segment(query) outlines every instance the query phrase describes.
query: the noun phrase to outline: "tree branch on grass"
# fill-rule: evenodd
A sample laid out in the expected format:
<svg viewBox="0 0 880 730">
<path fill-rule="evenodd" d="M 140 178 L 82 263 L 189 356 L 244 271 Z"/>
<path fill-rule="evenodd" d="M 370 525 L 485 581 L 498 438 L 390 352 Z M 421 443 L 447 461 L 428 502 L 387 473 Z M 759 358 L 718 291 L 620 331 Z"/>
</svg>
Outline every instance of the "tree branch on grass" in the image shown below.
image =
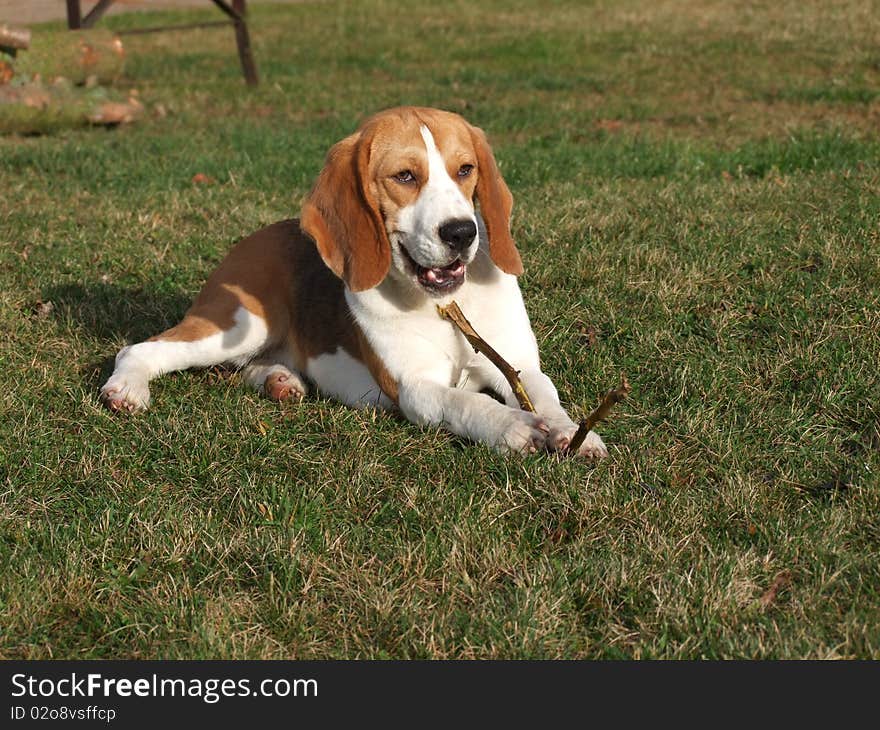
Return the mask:
<svg viewBox="0 0 880 730">
<path fill-rule="evenodd" d="M 510 385 L 523 411 L 536 412 L 522 383 L 518 377 L 519 373 L 498 353 L 484 340 L 477 333 L 463 314 L 456 302 L 452 301 L 448 306 L 442 307 L 438 305 L 437 309 L 441 317 L 450 321 L 458 328 L 473 347 L 475 351 L 483 353 L 500 371 Z"/>
<path fill-rule="evenodd" d="M 572 438 L 567 450 L 576 453 L 591 429 L 600 421 L 605 419 L 615 405 L 626 398 L 631 389 L 625 374 L 622 374 L 620 385 L 607 391 L 600 404 L 586 418 L 581 420 L 577 430 Z"/>
<path fill-rule="evenodd" d="M 477 352 L 484 354 L 499 370 L 510 385 L 522 409 L 531 412 L 536 412 L 516 370 L 476 332 L 455 301 L 444 307 L 437 305 L 438 315 L 454 324 Z M 564 453 L 576 453 L 590 430 L 600 421 L 606 419 L 614 406 L 625 398 L 631 389 L 626 376 L 622 375 L 620 385 L 607 391 L 600 404 L 585 419 L 581 420 L 579 426 Z"/>
</svg>

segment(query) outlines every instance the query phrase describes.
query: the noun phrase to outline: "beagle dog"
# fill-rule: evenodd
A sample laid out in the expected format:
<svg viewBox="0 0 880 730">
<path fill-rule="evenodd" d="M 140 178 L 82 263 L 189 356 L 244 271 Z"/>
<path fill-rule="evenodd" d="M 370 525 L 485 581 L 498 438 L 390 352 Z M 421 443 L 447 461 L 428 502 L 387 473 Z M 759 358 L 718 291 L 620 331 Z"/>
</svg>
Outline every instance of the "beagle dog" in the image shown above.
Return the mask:
<svg viewBox="0 0 880 730">
<path fill-rule="evenodd" d="M 567 446 L 577 426 L 561 406 L 554 383 L 541 371 L 538 349 L 516 278 L 524 269 L 510 232 L 511 197 L 483 132 L 455 114 L 430 108 L 404 107 L 386 110 L 366 120 L 358 131 L 333 146 L 298 219 L 272 224 L 237 243 L 210 277 L 180 324 L 146 341 L 123 348 L 116 357 L 114 372 L 101 389 L 102 400 L 112 411 L 137 411 L 149 406 L 149 380 L 170 371 L 224 364 L 242 368 L 245 381 L 272 399 L 303 398 L 309 381 L 321 392 L 353 407 L 395 408 L 415 424 L 441 426 L 458 435 L 505 452 L 561 451 Z M 456 328 L 439 316 L 436 307 L 455 299 L 478 332 L 518 371 L 537 413 L 521 411 L 507 381 L 483 355 L 476 353 Z M 608 456 L 601 438 L 591 431 L 578 453 L 588 457 Z"/>
</svg>

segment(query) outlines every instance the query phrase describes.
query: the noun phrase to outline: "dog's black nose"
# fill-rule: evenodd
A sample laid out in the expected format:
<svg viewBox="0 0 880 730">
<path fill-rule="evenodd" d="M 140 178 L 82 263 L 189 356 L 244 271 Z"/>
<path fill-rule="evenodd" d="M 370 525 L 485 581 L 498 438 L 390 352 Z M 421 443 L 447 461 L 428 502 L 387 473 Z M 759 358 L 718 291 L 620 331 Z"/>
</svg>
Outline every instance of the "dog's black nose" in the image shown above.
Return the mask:
<svg viewBox="0 0 880 730">
<path fill-rule="evenodd" d="M 442 241 L 448 245 L 453 249 L 458 251 L 462 250 L 472 243 L 477 233 L 477 229 L 475 223 L 469 219 L 453 219 L 442 224 L 439 228 L 439 235 Z"/>
</svg>

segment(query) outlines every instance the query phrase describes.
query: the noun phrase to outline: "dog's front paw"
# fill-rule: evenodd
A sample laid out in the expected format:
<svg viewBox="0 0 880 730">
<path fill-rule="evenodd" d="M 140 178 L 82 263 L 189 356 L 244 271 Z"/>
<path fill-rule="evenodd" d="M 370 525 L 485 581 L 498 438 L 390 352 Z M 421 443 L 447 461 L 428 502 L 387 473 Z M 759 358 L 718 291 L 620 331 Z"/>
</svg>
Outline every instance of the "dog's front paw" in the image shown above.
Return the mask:
<svg viewBox="0 0 880 730">
<path fill-rule="evenodd" d="M 145 410 L 149 406 L 150 394 L 147 379 L 135 374 L 122 374 L 114 373 L 101 389 L 100 394 L 101 400 L 108 409 L 114 412 L 133 412 Z"/>
<path fill-rule="evenodd" d="M 569 448 L 572 438 L 577 430 L 577 425 L 571 422 L 555 424 L 551 422 L 551 428 L 546 441 L 546 445 L 549 450 L 559 452 L 564 452 Z M 608 450 L 601 438 L 594 431 L 589 431 L 578 450 L 577 455 L 582 457 L 595 459 L 608 457 Z"/>
<path fill-rule="evenodd" d="M 495 446 L 502 452 L 533 453 L 545 447 L 546 439 L 550 429 L 542 418 L 533 413 L 510 409 L 502 429 L 501 436 Z"/>
<path fill-rule="evenodd" d="M 583 457 L 595 459 L 608 458 L 609 452 L 600 436 L 593 431 L 590 430 L 578 450 L 577 455 Z"/>
</svg>

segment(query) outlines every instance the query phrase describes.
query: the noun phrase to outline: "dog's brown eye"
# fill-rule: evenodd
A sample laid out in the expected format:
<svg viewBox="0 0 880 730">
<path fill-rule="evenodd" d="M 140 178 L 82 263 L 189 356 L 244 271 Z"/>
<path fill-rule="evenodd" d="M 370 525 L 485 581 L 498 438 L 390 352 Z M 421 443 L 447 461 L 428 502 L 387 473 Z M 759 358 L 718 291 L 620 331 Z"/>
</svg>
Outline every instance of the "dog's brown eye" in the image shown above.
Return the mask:
<svg viewBox="0 0 880 730">
<path fill-rule="evenodd" d="M 415 177 L 410 170 L 403 170 L 392 176 L 397 182 L 404 184 L 415 182 Z"/>
<path fill-rule="evenodd" d="M 461 178 L 469 176 L 473 170 L 474 166 L 470 164 L 465 164 L 460 167 L 457 174 Z"/>
</svg>

